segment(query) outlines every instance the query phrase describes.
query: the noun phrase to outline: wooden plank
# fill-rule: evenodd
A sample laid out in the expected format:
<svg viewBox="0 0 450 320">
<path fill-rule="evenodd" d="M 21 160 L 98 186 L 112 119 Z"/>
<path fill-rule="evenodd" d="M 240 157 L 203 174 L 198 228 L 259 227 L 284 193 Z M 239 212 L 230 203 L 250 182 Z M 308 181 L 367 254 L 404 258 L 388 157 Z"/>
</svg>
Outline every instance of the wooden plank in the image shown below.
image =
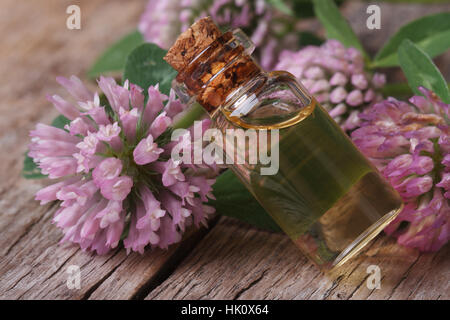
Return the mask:
<svg viewBox="0 0 450 320">
<path fill-rule="evenodd" d="M 42 219 L 31 228 L 13 248 L 9 251 L 0 264 L 0 273 L 1 277 L 0 288 L 0 294 L 3 299 L 38 298 L 81 298 L 112 268 L 119 262 L 114 260 L 109 263 L 110 259 L 114 257 L 114 253 L 94 260 L 89 254 L 80 252 L 76 246 L 66 245 L 58 246 L 61 234 L 51 223 L 51 218 L 56 208 L 54 208 L 45 213 Z M 81 290 L 70 291 L 66 285 L 67 276 L 66 267 L 70 265 L 78 265 L 85 273 L 92 274 L 91 270 L 96 270 L 96 275 L 83 277 Z"/>
<path fill-rule="evenodd" d="M 136 253 L 131 254 L 119 265 L 115 269 L 93 292 L 88 299 L 140 299 L 146 296 L 152 290 L 170 275 L 170 274 L 177 266 L 191 251 L 200 240 L 206 235 L 209 230 L 204 227 L 199 230 L 192 230 L 184 235 L 183 241 L 170 247 L 169 250 L 156 249 L 146 251 L 144 255 Z M 212 228 L 216 219 L 210 220 L 210 227 Z M 124 253 L 123 248 L 120 254 Z"/>
<path fill-rule="evenodd" d="M 0 263 L 0 298 L 5 299 L 84 299 L 89 298 L 130 299 L 147 290 L 151 290 L 172 266 L 189 253 L 195 243 L 206 233 L 206 229 L 197 230 L 189 234 L 181 244 L 173 246 L 168 250 L 149 250 L 143 255 L 135 253 L 127 255 L 124 249 L 120 248 L 104 256 L 99 256 L 81 251 L 77 246 L 68 244 L 59 245 L 58 243 L 62 235 L 51 223 L 51 218 L 55 210 L 55 206 L 47 211 L 42 219 L 32 227 L 8 253 Z M 77 266 L 80 270 L 80 289 L 72 289 L 67 286 L 68 277 L 68 266 Z"/>
<path fill-rule="evenodd" d="M 55 203 L 40 207 L 33 198 L 36 191 L 48 182 L 25 180 L 20 177 L 23 155 L 29 140 L 28 131 L 39 121 L 49 123 L 56 113 L 45 99 L 45 93 L 66 94 L 54 80 L 57 75 L 82 74 L 102 50 L 119 36 L 135 28 L 145 0 L 124 6 L 121 1 L 76 1 L 82 11 L 82 30 L 68 31 L 65 26 L 65 9 L 72 1 L 48 1 L 20 3 L 12 1 L 3 5 L 15 10 L 2 10 L 6 23 L 0 31 L 2 35 L 1 60 L 9 62 L 0 64 L 0 70 L 9 77 L 2 77 L 0 89 L 2 94 L 0 125 L 0 148 L 9 152 L 0 153 L 0 253 L 2 258 L 0 262 L 0 298 L 5 299 L 40 299 L 131 298 L 157 284 L 162 275 L 161 270 L 170 270 L 172 265 L 185 255 L 206 230 L 191 233 L 181 246 L 174 246 L 168 251 L 148 251 L 145 255 L 133 254 L 127 256 L 123 249 L 115 251 L 105 256 L 96 256 L 80 251 L 77 246 L 57 245 L 63 234 L 50 222 L 55 209 Z M 67 268 L 70 264 L 79 266 L 81 273 L 81 290 L 71 290 L 67 288 Z M 108 24 L 108 28 L 99 27 Z"/>
<path fill-rule="evenodd" d="M 123 5 L 121 1 L 58 1 L 32 1 L 20 2 L 12 0 L 4 0 L 2 4 L 1 16 L 2 26 L 0 33 L 2 44 L 0 48 L 0 71 L 3 76 L 0 79 L 0 93 L 2 97 L 0 104 L 0 146 L 4 152 L 0 156 L 0 193 L 10 188 L 19 179 L 22 166 L 23 154 L 29 141 L 28 132 L 39 121 L 48 123 L 57 115 L 52 105 L 45 98 L 46 94 L 58 94 L 67 96 L 66 91 L 54 81 L 57 75 L 69 76 L 74 74 L 82 77 L 98 55 L 111 43 L 121 36 L 136 28 L 136 23 L 145 4 L 144 0 Z M 81 7 L 82 19 L 81 30 L 67 30 L 66 25 L 66 7 L 71 4 L 77 4 Z M 90 81 L 92 88 L 96 83 Z"/>
<path fill-rule="evenodd" d="M 448 300 L 450 296 L 450 258 L 450 245 L 448 245 L 435 254 L 425 254 L 421 256 L 405 276 L 401 280 L 398 284 L 395 291 L 391 294 L 391 298 L 396 299 L 437 299 Z"/>
<path fill-rule="evenodd" d="M 333 274 L 325 275 L 303 257 L 295 246 L 286 236 L 258 230 L 229 218 L 222 218 L 215 227 L 180 265 L 170 277 L 148 295 L 145 299 L 362 299 L 433 298 L 448 299 L 450 295 L 448 285 L 450 256 L 449 252 L 450 246 L 445 247 L 438 254 L 419 254 L 414 250 L 401 247 L 395 244 L 394 240 L 381 235 L 361 254 Z M 366 268 L 371 265 L 378 265 L 381 271 L 381 289 L 367 289 L 366 281 L 369 276 Z"/>
<path fill-rule="evenodd" d="M 2 210 L 0 221 L 0 249 L 2 247 L 0 265 L 0 299 L 77 299 L 94 298 L 129 299 L 147 293 L 163 279 L 206 233 L 206 228 L 187 233 L 183 242 L 179 245 L 173 246 L 167 251 L 159 250 L 147 251 L 145 255 L 133 254 L 127 255 L 123 247 L 105 256 L 98 256 L 81 251 L 77 246 L 68 244 L 58 245 L 63 233 L 50 222 L 56 208 L 56 203 L 40 206 L 31 196 L 39 186 L 38 182 L 20 180 L 14 187 L 2 194 L 2 205 L 8 210 Z M 78 266 L 80 270 L 81 288 L 77 290 L 69 289 L 66 284 L 68 279 L 67 268 L 73 265 Z"/>
</svg>

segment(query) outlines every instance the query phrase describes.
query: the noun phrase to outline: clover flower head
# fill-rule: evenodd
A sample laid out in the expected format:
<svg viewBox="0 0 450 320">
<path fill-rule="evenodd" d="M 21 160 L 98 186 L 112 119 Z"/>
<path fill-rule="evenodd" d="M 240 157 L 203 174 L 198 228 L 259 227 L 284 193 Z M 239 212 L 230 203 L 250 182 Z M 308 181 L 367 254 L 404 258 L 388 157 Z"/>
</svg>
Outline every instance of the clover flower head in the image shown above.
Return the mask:
<svg viewBox="0 0 450 320">
<path fill-rule="evenodd" d="M 385 75 L 378 73 L 371 75 L 366 72 L 362 54 L 356 48 L 346 48 L 338 40 L 329 40 L 320 46 L 308 46 L 296 52 L 287 50 L 281 52 L 278 63 L 275 67 L 276 70 L 286 70 L 294 75 L 329 113 L 341 126 L 345 131 L 350 131 L 358 127 L 360 122 L 358 114 L 365 109 L 382 98 L 378 91 L 385 84 Z"/>
<path fill-rule="evenodd" d="M 172 91 L 169 98 L 160 92 L 157 85 L 148 89 L 147 103 L 142 88 L 126 81 L 123 86 L 118 85 L 113 78 L 100 77 L 98 84 L 105 96 L 108 105 L 103 106 L 99 95 L 88 90 L 78 78 L 72 76 L 69 80 L 60 76 L 57 80 L 73 97 L 74 103 L 55 95 L 48 97 L 58 111 L 71 122 L 62 129 L 40 123 L 31 131 L 30 156 L 50 179 L 59 179 L 55 183 L 38 191 L 35 198 L 43 204 L 56 200 L 61 202 L 53 221 L 64 233 L 63 241 L 78 243 L 83 250 L 90 250 L 103 254 L 116 247 L 122 238 L 126 250 L 142 252 L 146 246 L 166 248 L 171 244 L 180 241 L 186 226 L 204 224 L 215 209 L 205 203 L 213 196 L 211 192 L 216 168 L 210 167 L 209 177 L 205 176 L 205 165 L 199 170 L 198 166 L 171 160 L 171 150 L 177 144 L 170 141 L 171 125 L 175 116 L 187 107 L 176 99 Z M 204 120 L 203 127 L 208 128 L 208 121 Z"/>
<path fill-rule="evenodd" d="M 378 103 L 360 115 L 362 122 L 361 127 L 352 133 L 352 138 L 355 143 L 372 161 L 400 194 L 403 199 L 405 206 L 398 216 L 385 230 L 388 234 L 393 234 L 398 237 L 398 242 L 403 245 L 417 248 L 422 251 L 436 251 L 449 241 L 450 237 L 450 144 L 449 105 L 444 103 L 431 91 L 421 87 L 422 96 L 413 96 L 408 103 L 391 98 Z"/>
</svg>

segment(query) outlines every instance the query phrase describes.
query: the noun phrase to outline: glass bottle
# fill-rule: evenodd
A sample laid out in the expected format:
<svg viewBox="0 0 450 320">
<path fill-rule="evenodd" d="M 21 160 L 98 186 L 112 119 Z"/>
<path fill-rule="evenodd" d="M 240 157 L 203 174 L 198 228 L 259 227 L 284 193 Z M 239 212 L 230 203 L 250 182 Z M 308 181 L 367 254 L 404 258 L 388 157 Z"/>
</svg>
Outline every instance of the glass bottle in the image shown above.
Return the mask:
<svg viewBox="0 0 450 320">
<path fill-rule="evenodd" d="M 222 34 L 194 54 L 179 71 L 174 87 L 180 98 L 200 103 L 210 115 L 214 126 L 225 134 L 228 129 L 254 129 L 258 132 L 279 130 L 278 140 L 270 143 L 271 148 L 277 147 L 279 154 L 279 169 L 275 175 L 261 175 L 261 169 L 265 165 L 250 163 L 246 157 L 243 163 L 230 164 L 231 169 L 281 228 L 308 257 L 323 269 L 328 270 L 342 264 L 354 255 L 380 232 L 394 219 L 403 206 L 399 195 L 359 151 L 353 143 L 328 114 L 296 79 L 290 73 L 283 71 L 266 72 L 249 56 L 255 47 L 240 29 Z M 224 152 L 227 141 L 223 141 Z"/>
</svg>

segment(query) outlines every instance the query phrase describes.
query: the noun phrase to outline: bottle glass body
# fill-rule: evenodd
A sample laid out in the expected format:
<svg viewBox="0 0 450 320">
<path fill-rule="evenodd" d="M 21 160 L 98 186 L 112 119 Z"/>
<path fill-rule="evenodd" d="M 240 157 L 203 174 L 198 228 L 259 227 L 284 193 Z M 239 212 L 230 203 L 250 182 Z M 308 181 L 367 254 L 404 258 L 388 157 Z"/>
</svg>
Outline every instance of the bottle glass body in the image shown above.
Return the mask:
<svg viewBox="0 0 450 320">
<path fill-rule="evenodd" d="M 238 148 L 237 153 L 244 154 L 243 160 L 235 162 L 229 166 L 279 226 L 310 259 L 325 270 L 341 265 L 356 253 L 394 219 L 403 206 L 400 196 L 360 152 L 348 137 L 327 113 L 292 75 L 283 71 L 265 73 L 248 54 L 252 49 L 251 43 L 239 31 L 216 41 L 190 65 L 190 71 L 183 74 L 183 90 L 178 89 L 179 95 L 195 96 L 209 113 L 216 128 L 221 129 L 223 140 L 220 144 L 228 157 L 236 161 L 235 150 L 225 148 L 230 144 Z M 247 142 L 239 147 L 233 136 L 227 138 L 228 129 L 255 130 L 259 140 L 261 133 L 270 141 L 264 151 L 273 157 L 277 152 L 278 170 L 270 174 L 261 174 L 264 163 L 248 161 L 251 147 Z M 277 129 L 277 140 L 268 134 Z M 257 147 L 263 148 L 258 139 Z M 228 80 L 230 87 L 225 86 Z"/>
<path fill-rule="evenodd" d="M 310 259 L 323 268 L 328 269 L 345 262 L 383 229 L 396 216 L 403 204 L 398 194 L 360 152 L 348 137 L 327 113 L 288 72 L 276 72 L 265 75 L 260 75 L 259 84 L 255 86 L 248 85 L 233 100 L 216 110 L 212 116 L 215 126 L 220 129 L 225 137 L 227 130 L 237 128 L 263 130 L 279 130 L 278 148 L 279 160 L 278 170 L 276 174 L 261 175 L 261 164 L 250 164 L 247 156 L 242 164 L 234 163 L 230 167 L 280 227 Z M 236 109 L 236 100 L 242 106 L 246 98 L 254 104 L 252 112 L 238 119 L 229 118 L 232 111 Z M 224 141 L 223 146 L 236 141 Z M 263 117 L 255 114 L 262 110 Z"/>
</svg>

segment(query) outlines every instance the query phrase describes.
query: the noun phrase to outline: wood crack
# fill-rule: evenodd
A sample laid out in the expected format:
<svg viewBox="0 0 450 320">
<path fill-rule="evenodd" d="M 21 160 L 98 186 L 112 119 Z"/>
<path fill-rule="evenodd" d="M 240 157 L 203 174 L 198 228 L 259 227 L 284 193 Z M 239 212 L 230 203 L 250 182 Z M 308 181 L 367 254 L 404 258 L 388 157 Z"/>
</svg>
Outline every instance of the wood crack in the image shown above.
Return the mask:
<svg viewBox="0 0 450 320">
<path fill-rule="evenodd" d="M 316 279 L 322 274 L 321 272 L 317 272 L 315 276 L 304 286 L 307 287 Z M 305 299 L 310 299 L 313 294 L 319 289 L 317 288 Z"/>
<path fill-rule="evenodd" d="M 368 277 L 369 277 L 369 274 L 367 274 L 364 278 L 351 293 L 348 297 L 347 300 L 351 299 L 358 290 L 362 285 L 362 284 L 366 282 Z"/>
<path fill-rule="evenodd" d="M 18 237 L 16 241 L 15 240 L 7 250 L 5 254 L 5 256 L 8 256 L 16 245 L 21 242 L 22 239 L 32 230 L 34 226 L 44 219 L 44 218 L 46 215 L 46 213 L 43 213 L 38 219 L 25 228 L 24 232 Z M 47 212 L 52 211 L 57 204 L 56 202 L 49 206 L 49 207 Z"/>
<path fill-rule="evenodd" d="M 46 278 L 45 278 L 43 282 L 47 281 L 59 272 L 73 256 L 78 252 L 79 252 L 79 249 L 78 249 L 66 259 L 52 274 Z"/>
<path fill-rule="evenodd" d="M 267 272 L 269 270 L 264 270 L 261 275 L 256 279 L 250 283 L 250 284 L 239 291 L 237 292 L 232 300 L 237 300 L 242 294 L 250 289 L 259 282 L 261 281 Z"/>
<path fill-rule="evenodd" d="M 124 259 L 120 262 L 106 274 L 90 288 L 89 288 L 81 298 L 81 300 L 88 300 L 89 298 L 96 289 L 114 273 L 114 271 L 127 259 Z M 120 252 L 120 249 L 119 249 L 106 261 L 108 261 L 110 260 Z"/>
<path fill-rule="evenodd" d="M 14 286 L 12 286 L 5 291 L 7 292 L 15 288 L 17 285 L 19 283 L 27 276 L 32 272 L 31 268 L 27 273 L 18 279 L 13 285 Z"/>
<path fill-rule="evenodd" d="M 216 225 L 220 218 L 220 216 L 218 215 L 210 220 L 208 228 L 204 228 L 197 230 L 195 235 L 191 239 L 187 239 L 181 242 L 175 253 L 165 262 L 158 272 L 148 279 L 148 281 L 143 284 L 131 298 L 131 299 L 140 300 L 144 299 L 152 291 L 170 277 L 175 270 L 180 264 L 194 249 L 201 241 Z"/>
<path fill-rule="evenodd" d="M 339 285 L 341 281 L 344 277 L 344 275 L 342 275 L 337 278 L 337 279 L 333 281 L 332 286 L 324 293 L 323 298 L 324 300 L 328 298 L 331 294 Z"/>
<path fill-rule="evenodd" d="M 200 297 L 199 300 L 203 300 L 203 299 L 208 297 L 215 288 L 216 290 L 216 288 L 214 285 L 208 292 Z M 195 288 L 195 287 L 200 285 L 199 283 L 195 283 L 197 284 L 193 285 L 192 289 Z"/>
<path fill-rule="evenodd" d="M 391 293 L 387 298 L 387 300 L 391 299 L 391 298 L 394 294 L 396 290 L 405 279 L 407 279 L 408 276 L 411 270 L 418 261 L 420 259 L 421 255 L 422 254 L 419 254 L 416 260 L 411 264 L 403 275 L 399 282 L 395 285 L 391 292 Z"/>
<path fill-rule="evenodd" d="M 369 297 L 376 291 L 374 290 L 378 290 L 375 287 L 373 290 L 372 288 L 369 294 L 366 298 L 366 300 L 370 298 Z M 384 274 L 380 279 L 380 287 L 381 285 L 382 284 L 384 279 L 385 279 L 385 278 Z M 368 275 L 364 278 L 366 279 L 370 276 Z M 362 282 L 363 284 L 366 280 Z"/>
</svg>

